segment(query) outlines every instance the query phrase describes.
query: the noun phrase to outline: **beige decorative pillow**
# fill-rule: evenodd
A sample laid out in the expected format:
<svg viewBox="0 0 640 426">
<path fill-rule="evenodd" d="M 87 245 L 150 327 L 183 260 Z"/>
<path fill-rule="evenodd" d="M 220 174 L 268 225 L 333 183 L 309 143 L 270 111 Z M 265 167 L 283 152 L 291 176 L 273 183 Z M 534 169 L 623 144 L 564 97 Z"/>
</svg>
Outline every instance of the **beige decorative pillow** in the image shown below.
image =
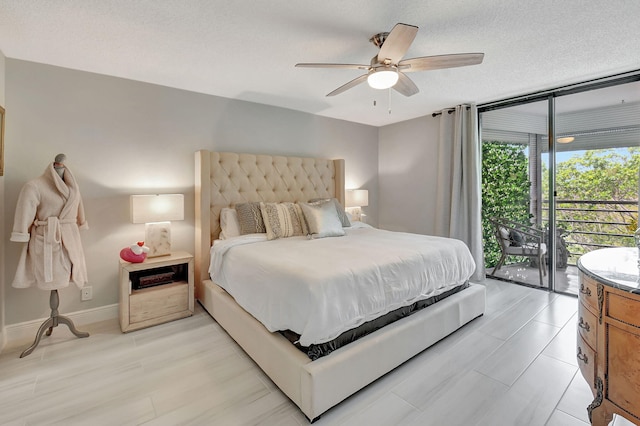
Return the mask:
<svg viewBox="0 0 640 426">
<path fill-rule="evenodd" d="M 267 239 L 270 240 L 295 236 L 307 235 L 306 224 L 300 206 L 291 202 L 277 203 L 267 203 L 261 202 L 260 206 L 267 235 Z"/>
<path fill-rule="evenodd" d="M 309 233 L 315 238 L 319 238 L 341 236 L 346 235 L 333 203 L 331 202 L 322 202 L 318 203 L 299 203 L 307 223 Z"/>
<path fill-rule="evenodd" d="M 351 223 L 344 208 L 339 201 L 335 198 L 315 198 L 317 199 L 312 199 L 307 202 L 311 203 L 326 202 L 330 202 L 334 204 L 339 219 L 343 227 L 350 227 Z"/>
<path fill-rule="evenodd" d="M 235 208 L 237 213 L 240 230 L 242 235 L 257 233 L 265 233 L 266 230 L 259 202 L 250 202 L 244 203 L 236 204 Z"/>
</svg>

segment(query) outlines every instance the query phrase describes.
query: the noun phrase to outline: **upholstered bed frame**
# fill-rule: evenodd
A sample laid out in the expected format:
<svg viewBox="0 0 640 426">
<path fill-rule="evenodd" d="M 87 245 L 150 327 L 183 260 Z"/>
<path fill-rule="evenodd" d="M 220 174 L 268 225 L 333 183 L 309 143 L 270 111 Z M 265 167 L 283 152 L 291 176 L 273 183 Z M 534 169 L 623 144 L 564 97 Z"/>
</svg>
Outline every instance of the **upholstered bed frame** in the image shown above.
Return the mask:
<svg viewBox="0 0 640 426">
<path fill-rule="evenodd" d="M 196 254 L 195 261 L 196 295 L 199 301 L 212 316 L 310 420 L 315 419 L 327 410 L 468 322 L 484 313 L 485 305 L 485 288 L 480 285 L 473 285 L 415 314 L 387 326 L 318 360 L 312 361 L 280 334 L 271 332 L 238 305 L 231 296 L 210 280 L 208 274 L 210 246 L 220 233 L 219 217 L 222 208 L 249 201 L 301 201 L 321 197 L 336 197 L 344 206 L 344 160 L 336 160 L 198 151 L 196 155 L 195 167 L 196 217 Z"/>
</svg>

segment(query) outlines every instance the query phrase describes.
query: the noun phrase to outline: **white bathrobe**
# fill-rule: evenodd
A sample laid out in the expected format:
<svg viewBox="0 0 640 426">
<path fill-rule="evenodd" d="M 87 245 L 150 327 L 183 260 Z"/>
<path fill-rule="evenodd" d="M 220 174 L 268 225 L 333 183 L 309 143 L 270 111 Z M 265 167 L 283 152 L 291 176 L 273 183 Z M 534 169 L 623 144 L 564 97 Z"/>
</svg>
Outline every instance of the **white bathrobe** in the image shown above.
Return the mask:
<svg viewBox="0 0 640 426">
<path fill-rule="evenodd" d="M 12 286 L 18 288 L 25 288 L 37 285 L 40 289 L 51 290 L 67 287 L 71 281 L 81 288 L 87 283 L 87 274 L 84 255 L 78 228 L 88 228 L 78 186 L 70 170 L 66 168 L 62 179 L 51 164 L 47 168 L 43 175 L 26 183 L 20 193 L 16 209 L 11 241 L 28 242 L 23 248 Z"/>
</svg>

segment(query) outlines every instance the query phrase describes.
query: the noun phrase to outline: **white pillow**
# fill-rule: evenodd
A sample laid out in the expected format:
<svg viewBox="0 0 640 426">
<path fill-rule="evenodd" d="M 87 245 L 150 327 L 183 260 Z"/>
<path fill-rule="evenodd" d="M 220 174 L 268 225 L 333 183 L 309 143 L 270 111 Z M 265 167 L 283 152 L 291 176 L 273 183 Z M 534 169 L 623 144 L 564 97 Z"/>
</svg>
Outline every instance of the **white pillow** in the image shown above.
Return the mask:
<svg viewBox="0 0 640 426">
<path fill-rule="evenodd" d="M 315 238 L 320 238 L 346 235 L 333 202 L 321 202 L 319 203 L 300 203 L 307 225 L 309 233 Z"/>
<path fill-rule="evenodd" d="M 232 238 L 241 235 L 240 226 L 237 213 L 235 208 L 223 208 L 221 211 L 220 218 L 221 232 L 219 237 L 221 240 L 226 239 Z"/>
</svg>

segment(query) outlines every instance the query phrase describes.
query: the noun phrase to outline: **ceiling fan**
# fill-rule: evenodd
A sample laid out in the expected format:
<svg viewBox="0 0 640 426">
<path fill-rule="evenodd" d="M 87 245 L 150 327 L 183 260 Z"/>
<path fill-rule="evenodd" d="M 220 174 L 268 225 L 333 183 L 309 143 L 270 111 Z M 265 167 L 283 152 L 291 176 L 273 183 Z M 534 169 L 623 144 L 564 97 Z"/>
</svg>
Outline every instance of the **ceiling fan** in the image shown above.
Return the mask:
<svg viewBox="0 0 640 426">
<path fill-rule="evenodd" d="M 343 85 L 325 96 L 335 96 L 365 81 L 373 88 L 378 89 L 393 88 L 400 93 L 406 96 L 412 96 L 420 91 L 415 84 L 405 73 L 466 66 L 479 64 L 483 61 L 484 53 L 468 53 L 428 56 L 402 60 L 418 32 L 418 26 L 397 23 L 390 32 L 383 32 L 375 35 L 369 40 L 380 49 L 378 54 L 371 59 L 370 65 L 356 64 L 310 63 L 297 63 L 295 67 L 326 68 L 357 69 L 366 70 L 367 72 Z"/>
</svg>

